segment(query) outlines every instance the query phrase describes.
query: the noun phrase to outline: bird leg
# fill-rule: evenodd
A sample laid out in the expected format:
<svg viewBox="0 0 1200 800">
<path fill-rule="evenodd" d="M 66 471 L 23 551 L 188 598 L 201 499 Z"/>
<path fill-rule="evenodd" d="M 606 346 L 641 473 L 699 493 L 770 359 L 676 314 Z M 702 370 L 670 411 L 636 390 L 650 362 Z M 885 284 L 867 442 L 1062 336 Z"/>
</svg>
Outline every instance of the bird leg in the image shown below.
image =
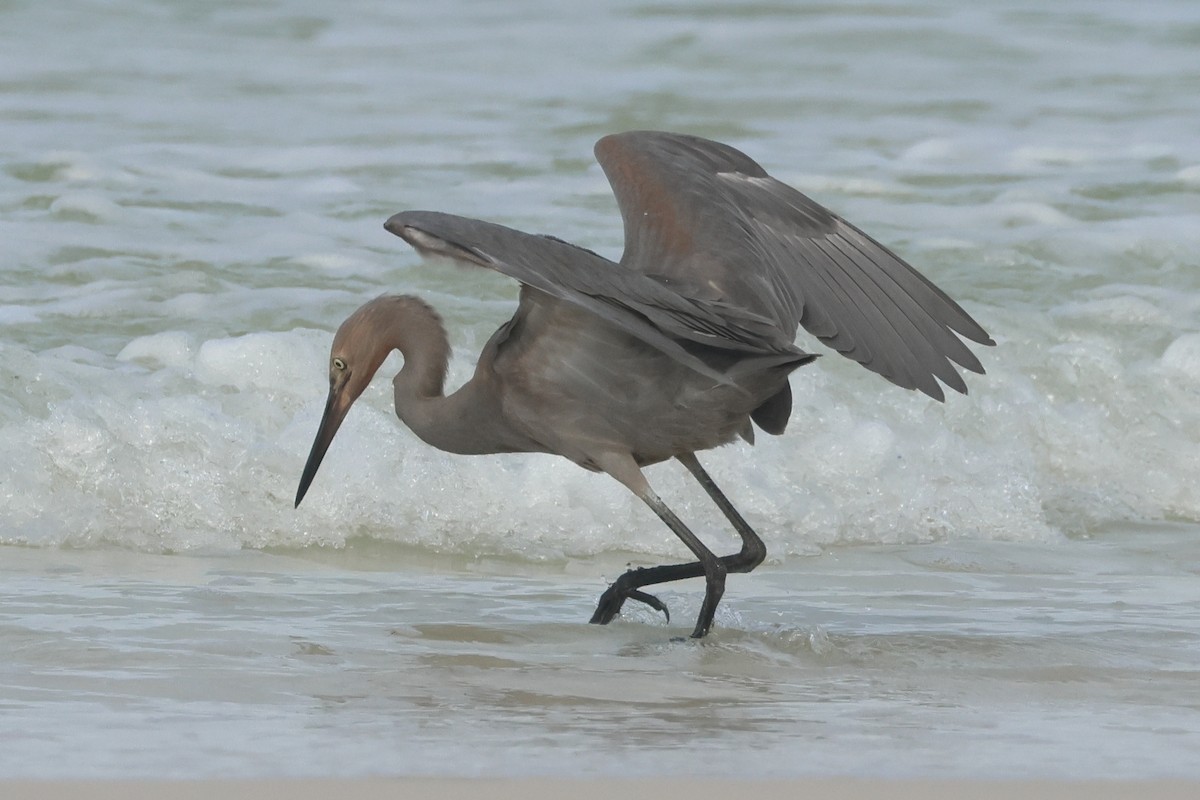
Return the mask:
<svg viewBox="0 0 1200 800">
<path fill-rule="evenodd" d="M 691 537 L 695 538 L 659 499 L 658 503 L 672 519 L 664 515 L 650 500 L 646 501 L 702 561 L 629 570 L 618 578 L 601 596 L 591 623 L 605 624 L 618 614 L 625 599 L 636 599 L 662 611 L 669 616 L 665 606 L 655 597 L 639 590 L 642 586 L 709 575 L 709 568 L 700 552 L 680 532 L 671 519 Z M 720 584 L 723 592 L 724 572 L 750 572 L 764 560 L 767 551 L 763 542 L 741 516 L 692 454 L 686 454 L 677 458 L 693 475 L 733 526 L 742 539 L 742 547 L 738 553 L 716 559 L 721 568 Z M 711 579 L 693 637 L 703 636 L 711 625 L 720 593 L 709 603 L 713 585 Z M 711 552 L 696 540 L 700 548 L 711 557 Z"/>
<path fill-rule="evenodd" d="M 629 454 L 607 453 L 597 457 L 595 461 L 602 469 L 625 485 L 646 503 L 697 557 L 697 562 L 675 566 L 687 568 L 688 574 L 678 577 L 696 577 L 703 575 L 706 579 L 705 596 L 692 637 L 700 638 L 708 632 L 724 589 L 727 570 L 726 565 L 699 540 L 651 488 L 633 458 Z M 652 595 L 639 591 L 641 586 L 678 578 L 672 577 L 657 577 L 660 572 L 672 567 L 630 570 L 618 578 L 601 597 L 591 622 L 597 624 L 607 624 L 618 613 L 626 598 L 636 599 L 666 613 L 666 606 Z"/>
<path fill-rule="evenodd" d="M 724 558 L 729 572 L 748 573 L 762 563 L 766 556 L 765 544 L 744 519 L 700 464 L 693 452 L 676 457 L 698 481 L 735 529 L 743 541 L 739 553 Z"/>
</svg>

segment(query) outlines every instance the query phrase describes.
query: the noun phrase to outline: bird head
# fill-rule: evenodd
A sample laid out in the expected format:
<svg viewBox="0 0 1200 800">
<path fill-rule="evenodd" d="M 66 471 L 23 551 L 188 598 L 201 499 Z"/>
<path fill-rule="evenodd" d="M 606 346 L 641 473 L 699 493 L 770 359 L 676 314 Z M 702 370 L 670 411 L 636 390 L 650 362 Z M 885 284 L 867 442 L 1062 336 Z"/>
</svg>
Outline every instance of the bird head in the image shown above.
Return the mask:
<svg viewBox="0 0 1200 800">
<path fill-rule="evenodd" d="M 358 309 L 341 325 L 334 338 L 329 359 L 329 391 L 325 409 L 313 444 L 302 474 L 295 500 L 295 507 L 300 505 L 334 437 L 352 405 L 364 391 L 391 350 L 385 335 L 386 321 L 381 302 L 388 298 L 376 298 Z"/>
</svg>

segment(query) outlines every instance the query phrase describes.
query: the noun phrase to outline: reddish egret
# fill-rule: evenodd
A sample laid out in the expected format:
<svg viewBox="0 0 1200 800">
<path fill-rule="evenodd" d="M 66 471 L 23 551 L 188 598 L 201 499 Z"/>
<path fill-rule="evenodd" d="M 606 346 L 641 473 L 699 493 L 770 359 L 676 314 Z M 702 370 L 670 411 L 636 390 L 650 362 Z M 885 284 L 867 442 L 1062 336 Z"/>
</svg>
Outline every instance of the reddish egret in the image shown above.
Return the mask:
<svg viewBox="0 0 1200 800">
<path fill-rule="evenodd" d="M 448 397 L 443 393 L 450 347 L 440 316 L 415 296 L 382 296 L 357 309 L 339 328 L 332 343 L 327 404 L 295 498 L 298 507 L 344 417 L 391 351 L 400 350 L 404 365 L 393 381 L 396 414 L 416 435 L 434 447 L 457 454 L 536 452 L 559 454 L 588 470 L 606 472 L 642 499 L 687 546 L 696 561 L 626 571 L 601 595 L 591 623 L 607 624 L 631 598 L 669 615 L 665 605 L 642 587 L 703 575 L 706 592 L 692 636 L 703 637 L 709 630 L 729 572 L 750 572 L 766 557 L 763 543 L 701 466 L 695 454 L 741 437 L 752 444 L 755 426 L 770 434 L 782 434 L 791 413 L 790 372 L 816 358 L 793 344 L 798 325 L 838 352 L 902 387 L 944 400 L 940 382 L 964 394 L 967 386 L 952 362 L 981 374 L 980 362 L 959 337 L 993 345 L 987 333 L 954 301 L 889 250 L 803 194 L 773 178 L 748 156 L 727 145 L 688 135 L 643 131 L 605 136 L 594 151 L 612 186 L 624 221 L 625 249 L 620 264 L 548 235 L 532 235 L 492 223 L 435 212 L 409 211 L 392 216 L 384 226 L 423 254 L 495 270 L 521 282 L 518 310 L 484 345 L 472 378 Z M 742 538 L 740 552 L 718 558 L 651 489 L 641 467 L 675 458 L 693 475 Z"/>
</svg>

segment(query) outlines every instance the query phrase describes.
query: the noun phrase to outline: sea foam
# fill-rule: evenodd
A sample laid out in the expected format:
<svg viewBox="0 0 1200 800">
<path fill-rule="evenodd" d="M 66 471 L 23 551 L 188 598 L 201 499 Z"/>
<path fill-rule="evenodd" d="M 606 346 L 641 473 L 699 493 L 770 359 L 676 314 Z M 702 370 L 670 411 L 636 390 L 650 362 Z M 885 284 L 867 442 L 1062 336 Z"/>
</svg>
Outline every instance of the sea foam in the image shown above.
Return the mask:
<svg viewBox="0 0 1200 800">
<path fill-rule="evenodd" d="M 10 407 L 4 426 L 5 541 L 38 545 L 107 543 L 158 551 L 344 544 L 358 536 L 449 552 L 558 559 L 620 549 L 665 558 L 680 551 L 670 532 L 618 483 L 549 455 L 452 456 L 425 446 L 392 414 L 389 376 L 401 363 L 393 357 L 348 417 L 303 505 L 291 508 L 295 487 L 324 404 L 329 331 L 300 329 L 197 340 L 178 330 L 131 339 L 114 359 L 78 346 L 35 354 L 7 346 L 4 361 L 22 364 L 45 403 L 31 415 Z M 1125 359 L 1102 326 L 1159 320 L 1169 312 L 1140 297 L 1065 303 L 1053 317 L 980 308 L 975 311 L 1001 344 L 979 352 L 990 374 L 968 377 L 972 392 L 941 404 L 895 387 L 832 355 L 792 376 L 796 406 L 784 437 L 759 436 L 755 447 L 739 443 L 700 456 L 777 555 L 840 544 L 918 542 L 966 537 L 1034 540 L 1082 534 L 1111 517 L 1200 516 L 1200 496 L 1189 477 L 1197 467 L 1195 386 L 1200 347 L 1194 333 L 1175 338 L 1157 358 Z M 724 521 L 680 467 L 665 464 L 647 471 L 660 493 L 719 549 L 736 545 Z M 470 376 L 475 352 L 458 349 L 452 359 L 452 384 Z M 1073 337 L 1046 345 L 1040 334 L 1058 324 L 1078 327 Z"/>
</svg>

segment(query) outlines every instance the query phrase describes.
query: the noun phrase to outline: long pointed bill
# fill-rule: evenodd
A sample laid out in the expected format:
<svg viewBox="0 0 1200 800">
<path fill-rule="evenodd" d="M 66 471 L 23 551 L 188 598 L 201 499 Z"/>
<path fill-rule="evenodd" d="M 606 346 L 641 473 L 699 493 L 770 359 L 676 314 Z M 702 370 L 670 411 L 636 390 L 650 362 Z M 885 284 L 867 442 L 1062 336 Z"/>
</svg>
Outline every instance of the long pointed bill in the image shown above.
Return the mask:
<svg viewBox="0 0 1200 800">
<path fill-rule="evenodd" d="M 342 390 L 331 388 L 324 413 L 308 458 L 301 477 L 295 500 L 295 507 L 299 506 L 316 474 L 326 452 L 355 398 L 346 390 L 343 384 Z"/>
</svg>

